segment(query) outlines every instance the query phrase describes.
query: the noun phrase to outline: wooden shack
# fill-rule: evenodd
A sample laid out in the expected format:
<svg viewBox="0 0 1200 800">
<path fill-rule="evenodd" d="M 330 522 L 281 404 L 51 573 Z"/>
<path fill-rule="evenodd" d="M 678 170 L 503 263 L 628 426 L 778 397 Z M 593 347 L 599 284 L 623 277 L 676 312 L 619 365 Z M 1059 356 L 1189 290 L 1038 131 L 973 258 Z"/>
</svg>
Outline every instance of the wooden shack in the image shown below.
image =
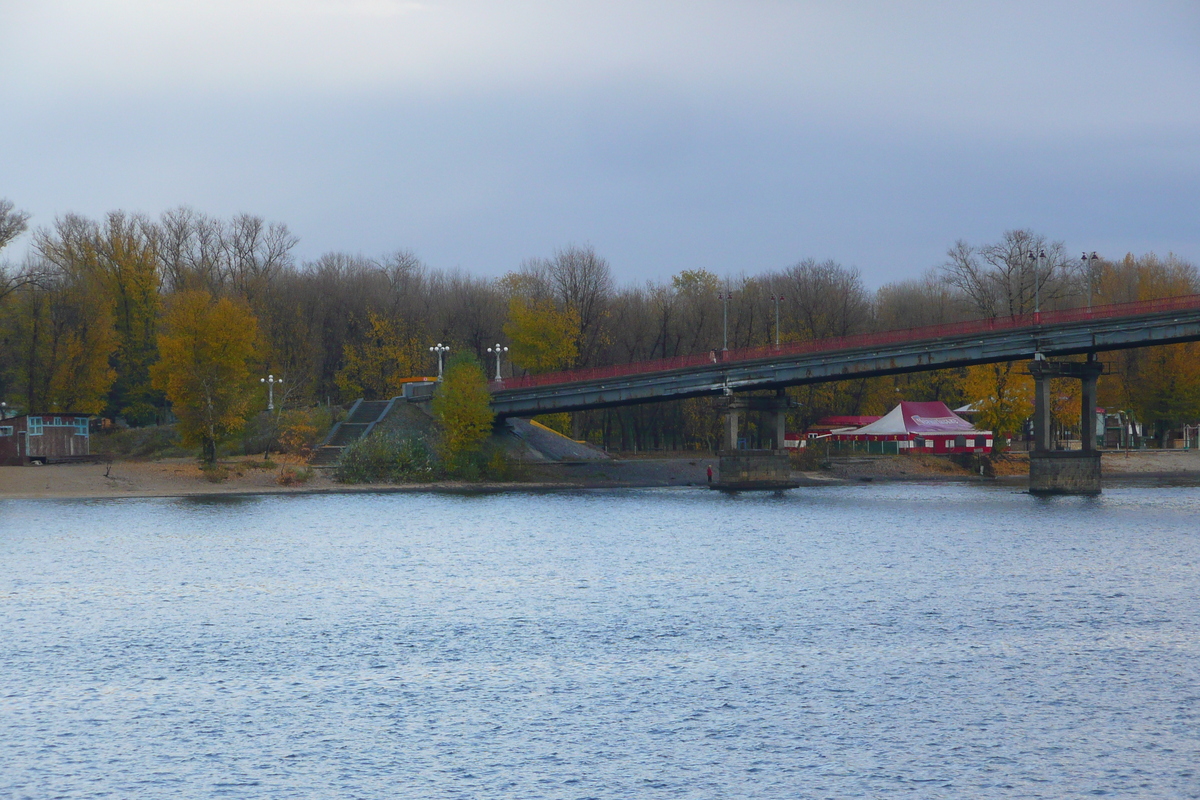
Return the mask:
<svg viewBox="0 0 1200 800">
<path fill-rule="evenodd" d="M 58 412 L 54 413 L 20 415 L 0 420 L 0 465 L 25 465 L 34 463 L 43 464 L 81 460 L 90 456 L 89 416 L 84 414 Z"/>
</svg>

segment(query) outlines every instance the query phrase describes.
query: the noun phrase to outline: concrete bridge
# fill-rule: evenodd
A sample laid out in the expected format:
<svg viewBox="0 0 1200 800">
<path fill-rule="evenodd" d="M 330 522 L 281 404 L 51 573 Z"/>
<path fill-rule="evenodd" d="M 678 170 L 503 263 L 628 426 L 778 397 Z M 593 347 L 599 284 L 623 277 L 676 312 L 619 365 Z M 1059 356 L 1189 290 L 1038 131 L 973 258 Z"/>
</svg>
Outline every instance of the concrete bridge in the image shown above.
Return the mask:
<svg viewBox="0 0 1200 800">
<path fill-rule="evenodd" d="M 1200 295 L 1044 313 L 746 349 L 510 379 L 493 384 L 492 407 L 499 418 L 573 411 L 785 387 L 813 383 L 1035 358 L 1035 353 L 1047 358 L 1200 340 Z"/>
<path fill-rule="evenodd" d="M 725 395 L 725 445 L 721 453 L 722 476 L 735 471 L 738 478 L 726 485 L 732 489 L 786 487 L 787 460 L 782 451 L 735 451 L 739 413 L 749 410 L 767 411 L 775 416 L 776 447 L 780 446 L 788 401 L 782 390 L 788 386 L 1027 359 L 1035 382 L 1035 448 L 1030 457 L 1030 491 L 1037 493 L 1095 494 L 1101 489 L 1100 459 L 1093 437 L 1085 436 L 1082 452 L 1056 452 L 1051 449 L 1049 415 L 1050 379 L 1067 377 L 1082 380 L 1081 426 L 1086 432 L 1094 423 L 1096 411 L 1096 382 L 1104 367 L 1094 358 L 1099 352 L 1200 340 L 1200 295 L 1152 301 L 1059 311 L 724 352 L 506 380 L 492 385 L 492 406 L 498 417 L 516 417 L 717 395 Z M 736 396 L 747 391 L 774 389 L 776 397 Z M 1087 362 L 1055 362 L 1052 358 L 1087 354 Z"/>
</svg>

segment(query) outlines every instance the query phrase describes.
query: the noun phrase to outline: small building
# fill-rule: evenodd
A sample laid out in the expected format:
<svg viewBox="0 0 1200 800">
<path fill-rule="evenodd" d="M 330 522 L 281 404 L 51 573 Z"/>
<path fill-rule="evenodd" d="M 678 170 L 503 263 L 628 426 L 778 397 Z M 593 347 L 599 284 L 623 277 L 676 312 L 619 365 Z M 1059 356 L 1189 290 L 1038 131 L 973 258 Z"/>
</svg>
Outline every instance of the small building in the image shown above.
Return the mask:
<svg viewBox="0 0 1200 800">
<path fill-rule="evenodd" d="M 25 414 L 0 420 L 0 465 L 18 466 L 34 463 L 44 464 L 84 459 L 90 455 L 89 415 L 59 412 L 43 414 Z"/>
<path fill-rule="evenodd" d="M 956 453 L 985 453 L 993 448 L 993 435 L 991 431 L 979 430 L 953 412 L 943 402 L 912 402 L 904 401 L 877 421 L 852 431 L 835 433 L 832 437 L 835 441 L 861 443 L 866 445 L 868 452 L 891 453 L 910 452 L 943 454 Z"/>
<path fill-rule="evenodd" d="M 806 429 L 803 434 L 795 433 L 789 433 L 785 435 L 784 448 L 801 449 L 806 447 L 809 440 L 823 439 L 840 432 L 850 431 L 879 420 L 880 416 L 850 415 L 834 415 L 821 418 Z"/>
</svg>

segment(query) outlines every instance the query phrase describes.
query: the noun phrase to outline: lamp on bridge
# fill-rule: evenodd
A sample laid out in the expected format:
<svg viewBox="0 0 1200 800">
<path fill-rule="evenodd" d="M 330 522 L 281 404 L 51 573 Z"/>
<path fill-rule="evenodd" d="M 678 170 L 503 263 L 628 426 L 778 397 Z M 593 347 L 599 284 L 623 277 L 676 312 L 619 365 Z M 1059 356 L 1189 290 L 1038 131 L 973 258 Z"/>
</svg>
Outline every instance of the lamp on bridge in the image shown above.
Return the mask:
<svg viewBox="0 0 1200 800">
<path fill-rule="evenodd" d="M 487 348 L 487 352 L 495 354 L 496 362 L 496 373 L 495 380 L 498 382 L 502 380 L 501 371 L 501 361 L 502 353 L 508 352 L 509 348 L 505 346 L 503 348 L 498 342 L 492 347 Z"/>
<path fill-rule="evenodd" d="M 733 298 L 731 292 L 726 291 L 718 294 L 718 298 L 723 304 L 723 352 L 728 350 L 728 315 L 727 311 L 728 305 L 728 301 Z"/>
<path fill-rule="evenodd" d="M 770 297 L 774 304 L 775 316 L 775 346 L 779 347 L 780 341 L 779 302 L 785 299 L 783 295 L 776 295 L 772 294 Z"/>
<path fill-rule="evenodd" d="M 1090 256 L 1085 252 L 1082 254 L 1081 259 L 1083 266 L 1087 274 L 1088 292 L 1088 302 L 1087 307 L 1090 312 L 1092 307 L 1093 297 L 1093 288 L 1095 261 L 1099 259 L 1097 254 L 1094 250 Z"/>
<path fill-rule="evenodd" d="M 1028 254 L 1029 261 L 1034 263 L 1035 303 L 1035 324 L 1040 323 L 1040 285 L 1041 281 L 1040 270 L 1041 261 L 1048 259 L 1043 249 L 1039 249 L 1039 252 L 1035 254 L 1031 249 Z"/>
<path fill-rule="evenodd" d="M 441 381 L 443 377 L 443 355 L 450 350 L 450 347 L 439 342 L 434 346 L 429 347 L 429 352 L 436 352 L 438 361 L 438 380 Z"/>
</svg>

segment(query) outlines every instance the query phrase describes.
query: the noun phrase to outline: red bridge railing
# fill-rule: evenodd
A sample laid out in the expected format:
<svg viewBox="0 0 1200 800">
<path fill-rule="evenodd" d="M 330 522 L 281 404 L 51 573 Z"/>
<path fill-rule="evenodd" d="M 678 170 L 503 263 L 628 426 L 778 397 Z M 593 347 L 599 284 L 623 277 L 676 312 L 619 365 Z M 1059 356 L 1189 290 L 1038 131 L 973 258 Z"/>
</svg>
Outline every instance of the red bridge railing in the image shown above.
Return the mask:
<svg viewBox="0 0 1200 800">
<path fill-rule="evenodd" d="M 1038 325 L 1059 324 L 1200 309 L 1200 294 L 1180 297 L 1080 308 L 986 319 L 788 343 L 716 352 L 716 363 L 727 363 L 783 356 L 856 349 L 1030 327 Z M 604 379 L 709 365 L 715 362 L 712 353 L 706 353 L 615 365 L 510 378 L 492 384 L 493 390 L 507 390 Z"/>
</svg>

